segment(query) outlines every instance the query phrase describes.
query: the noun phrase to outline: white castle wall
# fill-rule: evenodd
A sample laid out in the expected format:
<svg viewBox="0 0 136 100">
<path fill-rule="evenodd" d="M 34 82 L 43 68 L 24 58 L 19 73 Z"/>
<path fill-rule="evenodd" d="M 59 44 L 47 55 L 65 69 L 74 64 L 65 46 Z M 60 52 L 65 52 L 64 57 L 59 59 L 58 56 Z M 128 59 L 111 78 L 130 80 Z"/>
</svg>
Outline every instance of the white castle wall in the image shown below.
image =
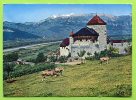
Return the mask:
<svg viewBox="0 0 136 100">
<path fill-rule="evenodd" d="M 95 52 L 100 52 L 100 50 L 99 45 L 97 41 L 94 43 L 91 41 L 89 40 L 85 41 L 87 40 L 80 41 L 78 40 L 74 42 L 75 43 L 71 45 L 71 56 L 74 57 L 78 57 L 78 53 L 80 53 L 80 51 L 84 51 L 83 50 L 87 52 L 85 53 L 84 57 L 85 57 L 89 56 L 87 54 L 88 52 L 92 54 L 92 56 L 93 56 Z"/>
<path fill-rule="evenodd" d="M 65 46 L 67 47 L 60 47 L 60 56 L 68 56 L 69 54 L 69 46 Z"/>
<path fill-rule="evenodd" d="M 123 42 L 125 43 L 113 43 L 113 48 L 118 48 L 119 50 L 119 54 L 125 54 L 127 52 L 124 50 L 130 46 L 128 42 Z"/>
</svg>

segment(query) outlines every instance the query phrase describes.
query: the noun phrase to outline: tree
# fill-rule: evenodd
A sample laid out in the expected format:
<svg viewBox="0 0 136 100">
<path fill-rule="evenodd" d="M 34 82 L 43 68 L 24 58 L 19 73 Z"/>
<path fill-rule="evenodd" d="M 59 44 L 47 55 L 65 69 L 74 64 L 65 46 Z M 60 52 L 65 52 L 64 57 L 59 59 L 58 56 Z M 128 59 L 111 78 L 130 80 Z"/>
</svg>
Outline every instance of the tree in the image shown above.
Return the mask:
<svg viewBox="0 0 136 100">
<path fill-rule="evenodd" d="M 87 52 L 88 57 L 87 55 L 86 59 L 88 60 L 92 60 L 93 59 L 92 54 L 93 53 Z"/>
<path fill-rule="evenodd" d="M 67 58 L 71 57 L 71 53 L 69 53 L 67 57 Z"/>
<path fill-rule="evenodd" d="M 43 53 L 39 53 L 37 56 L 36 61 L 36 63 L 43 62 L 46 60 L 44 54 Z"/>
<path fill-rule="evenodd" d="M 15 61 L 19 58 L 18 53 L 12 52 L 14 53 L 12 53 L 5 55 L 4 55 L 3 59 L 4 57 L 4 62 L 10 62 Z"/>
<path fill-rule="evenodd" d="M 119 49 L 117 48 L 110 47 L 109 50 L 109 56 L 114 57 L 120 56 L 119 55 Z"/>
<path fill-rule="evenodd" d="M 57 60 L 57 56 L 53 56 L 53 55 L 49 57 L 49 61 L 52 62 L 56 62 Z"/>
<path fill-rule="evenodd" d="M 131 55 L 132 53 L 132 46 L 127 46 L 129 47 L 125 48 L 125 51 L 129 54 Z"/>
<path fill-rule="evenodd" d="M 89 52 L 86 54 L 90 57 L 92 54 Z"/>
<path fill-rule="evenodd" d="M 77 53 L 78 55 L 81 59 L 81 63 L 84 63 L 83 58 L 84 54 L 85 56 L 86 51 L 84 50 L 82 51 L 79 52 L 81 53 Z"/>
<path fill-rule="evenodd" d="M 104 49 L 106 50 L 101 51 L 100 53 L 100 57 L 110 56 L 110 50 Z"/>
<path fill-rule="evenodd" d="M 65 63 L 66 61 L 66 57 L 65 56 L 61 56 L 60 58 L 59 56 L 59 62 L 61 63 Z"/>
<path fill-rule="evenodd" d="M 9 77 L 7 77 L 10 81 L 11 75 L 12 70 L 13 71 L 15 65 L 12 63 L 4 63 L 4 72 L 7 72 L 7 76 Z"/>
<path fill-rule="evenodd" d="M 100 54 L 95 51 L 94 56 L 94 57 L 97 61 L 100 57 Z"/>
<path fill-rule="evenodd" d="M 53 63 L 52 63 L 48 65 L 47 68 L 47 69 L 52 70 L 50 69 L 55 69 L 56 67 L 57 66 Z"/>
</svg>

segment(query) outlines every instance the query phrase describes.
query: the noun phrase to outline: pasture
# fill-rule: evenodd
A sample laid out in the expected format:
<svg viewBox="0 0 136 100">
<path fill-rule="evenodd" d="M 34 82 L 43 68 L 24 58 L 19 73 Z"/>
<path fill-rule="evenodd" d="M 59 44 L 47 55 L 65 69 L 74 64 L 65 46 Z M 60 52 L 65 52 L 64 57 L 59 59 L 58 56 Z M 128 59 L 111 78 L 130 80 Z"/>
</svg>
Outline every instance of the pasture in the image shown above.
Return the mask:
<svg viewBox="0 0 136 100">
<path fill-rule="evenodd" d="M 118 97 L 119 96 L 127 96 L 125 97 L 131 96 L 132 84 L 132 67 L 131 62 L 132 64 L 132 58 L 130 54 L 129 56 L 125 56 L 116 58 L 112 58 L 109 62 L 109 64 L 104 63 L 100 65 L 98 60 L 91 61 L 87 60 L 85 64 L 77 65 L 60 65 L 64 67 L 64 71 L 62 76 L 53 77 L 49 76 L 43 81 L 42 80 L 41 72 L 39 72 L 32 74 L 26 75 L 19 77 L 15 78 L 16 81 L 12 83 L 6 83 L 5 80 L 3 84 L 4 88 L 4 96 L 8 97 L 11 96 L 36 96 L 34 97 L 43 96 L 110 96 L 110 97 L 114 96 Z"/>
</svg>

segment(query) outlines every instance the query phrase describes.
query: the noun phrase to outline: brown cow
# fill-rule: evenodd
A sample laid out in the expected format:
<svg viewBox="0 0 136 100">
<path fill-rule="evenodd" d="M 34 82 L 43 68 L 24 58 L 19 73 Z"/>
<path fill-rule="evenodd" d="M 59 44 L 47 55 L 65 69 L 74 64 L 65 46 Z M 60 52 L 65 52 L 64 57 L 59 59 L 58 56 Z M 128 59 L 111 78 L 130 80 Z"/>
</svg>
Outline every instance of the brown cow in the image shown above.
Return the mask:
<svg viewBox="0 0 136 100">
<path fill-rule="evenodd" d="M 106 61 L 108 65 L 108 62 L 110 58 L 108 57 L 101 57 L 100 60 L 100 64 L 103 64 L 101 63 Z"/>
<path fill-rule="evenodd" d="M 44 79 L 46 76 L 56 76 L 60 75 L 56 72 L 54 71 L 56 70 L 46 70 L 41 72 L 43 73 L 41 74 Z M 43 82 L 43 79 L 42 80 Z"/>
<path fill-rule="evenodd" d="M 62 67 L 56 67 L 55 70 L 55 72 L 60 73 L 62 76 L 62 72 L 64 71 L 64 68 Z"/>
</svg>

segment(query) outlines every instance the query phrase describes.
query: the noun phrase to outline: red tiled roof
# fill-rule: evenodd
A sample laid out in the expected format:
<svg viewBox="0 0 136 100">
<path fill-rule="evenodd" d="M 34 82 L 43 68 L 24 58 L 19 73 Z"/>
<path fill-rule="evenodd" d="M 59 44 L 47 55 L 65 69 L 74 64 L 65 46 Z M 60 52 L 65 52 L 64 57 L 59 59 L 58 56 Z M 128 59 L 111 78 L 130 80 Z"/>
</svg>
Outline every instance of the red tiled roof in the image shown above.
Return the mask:
<svg viewBox="0 0 136 100">
<path fill-rule="evenodd" d="M 129 42 L 127 40 L 110 40 L 111 43 L 118 43 Z"/>
<path fill-rule="evenodd" d="M 100 17 L 96 15 L 97 16 L 95 16 L 86 24 L 89 25 L 106 25 L 106 21 L 105 23 Z"/>
<path fill-rule="evenodd" d="M 69 45 L 69 38 L 65 38 L 67 39 L 64 39 L 60 45 L 60 47 L 65 47 Z"/>
</svg>

